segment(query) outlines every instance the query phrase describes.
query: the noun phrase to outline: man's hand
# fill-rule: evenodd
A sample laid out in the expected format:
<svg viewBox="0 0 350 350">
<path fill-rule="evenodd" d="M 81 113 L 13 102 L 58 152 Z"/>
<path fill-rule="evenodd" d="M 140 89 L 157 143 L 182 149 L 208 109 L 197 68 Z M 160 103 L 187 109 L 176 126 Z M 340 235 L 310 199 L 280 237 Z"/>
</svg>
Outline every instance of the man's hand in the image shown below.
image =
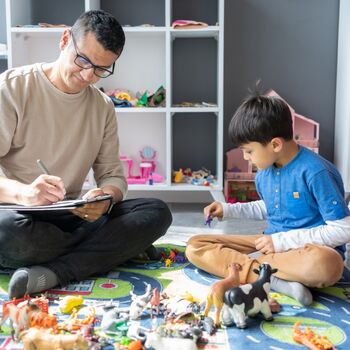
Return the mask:
<svg viewBox="0 0 350 350">
<path fill-rule="evenodd" d="M 273 243 L 271 235 L 264 235 L 264 236 L 259 238 L 256 240 L 255 241 L 255 246 L 257 250 L 264 254 L 270 254 L 275 253 L 275 249 Z"/>
<path fill-rule="evenodd" d="M 17 204 L 28 205 L 26 206 L 37 205 L 48 205 L 64 199 L 66 192 L 65 187 L 63 181 L 60 177 L 43 174 L 34 180 L 31 184 L 27 185 L 18 183 L 17 192 Z"/>
<path fill-rule="evenodd" d="M 110 205 L 110 200 L 105 200 L 98 202 L 90 203 L 72 210 L 72 213 L 89 222 L 93 222 L 100 218 L 104 214 L 106 213 Z M 94 198 L 98 196 L 107 194 L 100 188 L 96 188 L 87 192 L 83 197 L 83 199 L 87 199 Z"/>
<path fill-rule="evenodd" d="M 219 217 L 217 218 L 222 219 L 223 215 L 223 208 L 221 203 L 219 202 L 214 202 L 204 208 L 204 215 L 206 220 L 209 217 L 213 218 L 215 217 Z"/>
</svg>

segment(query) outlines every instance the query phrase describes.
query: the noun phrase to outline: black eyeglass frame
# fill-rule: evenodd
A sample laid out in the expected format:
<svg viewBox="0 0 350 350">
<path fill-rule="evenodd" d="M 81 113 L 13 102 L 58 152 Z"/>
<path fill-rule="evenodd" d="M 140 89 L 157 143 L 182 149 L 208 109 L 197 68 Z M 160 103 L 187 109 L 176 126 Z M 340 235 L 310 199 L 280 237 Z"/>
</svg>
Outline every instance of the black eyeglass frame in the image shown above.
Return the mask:
<svg viewBox="0 0 350 350">
<path fill-rule="evenodd" d="M 76 56 L 74 60 L 74 63 L 79 67 L 83 69 L 89 69 L 93 68 L 94 70 L 94 74 L 99 77 L 102 78 L 106 78 L 114 74 L 115 65 L 115 61 L 112 66 L 112 71 L 109 70 L 105 68 L 94 64 L 87 58 L 79 54 L 77 48 L 75 39 L 72 32 L 70 31 L 74 48 L 76 52 Z M 88 67 L 81 66 L 81 65 L 77 63 L 77 59 L 80 58 L 81 58 L 89 63 L 90 66 Z M 98 69 L 100 70 L 108 73 L 108 75 L 102 76 L 96 73 L 96 69 Z"/>
</svg>

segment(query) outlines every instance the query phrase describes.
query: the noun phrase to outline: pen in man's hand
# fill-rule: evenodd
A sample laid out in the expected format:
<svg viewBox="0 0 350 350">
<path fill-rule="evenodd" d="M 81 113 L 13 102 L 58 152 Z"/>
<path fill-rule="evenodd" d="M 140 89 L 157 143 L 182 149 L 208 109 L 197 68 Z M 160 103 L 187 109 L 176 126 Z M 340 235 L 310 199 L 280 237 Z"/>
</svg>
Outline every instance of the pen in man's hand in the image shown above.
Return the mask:
<svg viewBox="0 0 350 350">
<path fill-rule="evenodd" d="M 43 172 L 44 174 L 49 175 L 50 175 L 50 173 L 47 168 L 44 164 L 41 159 L 37 159 L 37 163 L 40 168 Z M 66 200 L 67 198 L 68 197 L 64 196 L 63 200 Z"/>
<path fill-rule="evenodd" d="M 41 160 L 42 159 L 37 159 L 37 163 L 40 168 L 43 172 L 44 174 L 49 175 L 50 175 L 50 174 L 47 168 Z"/>
</svg>

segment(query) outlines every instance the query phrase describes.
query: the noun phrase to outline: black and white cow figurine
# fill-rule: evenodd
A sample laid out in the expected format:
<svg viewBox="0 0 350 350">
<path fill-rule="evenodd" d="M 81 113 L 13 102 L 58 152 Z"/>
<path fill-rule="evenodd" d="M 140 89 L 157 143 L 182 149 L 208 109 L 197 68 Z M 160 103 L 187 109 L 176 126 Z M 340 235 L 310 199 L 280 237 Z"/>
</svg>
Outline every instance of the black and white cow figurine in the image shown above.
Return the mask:
<svg viewBox="0 0 350 350">
<path fill-rule="evenodd" d="M 253 283 L 246 284 L 238 287 L 227 290 L 224 295 L 224 305 L 221 313 L 222 323 L 227 326 L 232 325 L 234 322 L 238 328 L 246 328 L 246 320 L 247 316 L 254 316 L 261 312 L 266 320 L 271 321 L 273 319 L 268 300 L 268 294 L 270 290 L 270 278 L 273 273 L 277 272 L 277 269 L 273 269 L 269 264 L 264 263 L 259 266 L 259 270 L 254 269 L 254 272 L 258 274 L 259 278 Z"/>
</svg>

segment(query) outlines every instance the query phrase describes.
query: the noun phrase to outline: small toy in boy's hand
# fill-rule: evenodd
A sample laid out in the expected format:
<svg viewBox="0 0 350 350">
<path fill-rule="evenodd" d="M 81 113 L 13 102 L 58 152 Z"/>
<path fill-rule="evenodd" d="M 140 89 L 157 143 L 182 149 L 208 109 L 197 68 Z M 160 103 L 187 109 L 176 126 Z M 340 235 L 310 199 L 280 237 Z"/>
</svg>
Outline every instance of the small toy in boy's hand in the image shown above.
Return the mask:
<svg viewBox="0 0 350 350">
<path fill-rule="evenodd" d="M 207 217 L 205 224 L 206 225 L 208 225 L 208 227 L 211 227 L 211 223 L 213 219 L 211 215 L 209 214 Z"/>
</svg>

